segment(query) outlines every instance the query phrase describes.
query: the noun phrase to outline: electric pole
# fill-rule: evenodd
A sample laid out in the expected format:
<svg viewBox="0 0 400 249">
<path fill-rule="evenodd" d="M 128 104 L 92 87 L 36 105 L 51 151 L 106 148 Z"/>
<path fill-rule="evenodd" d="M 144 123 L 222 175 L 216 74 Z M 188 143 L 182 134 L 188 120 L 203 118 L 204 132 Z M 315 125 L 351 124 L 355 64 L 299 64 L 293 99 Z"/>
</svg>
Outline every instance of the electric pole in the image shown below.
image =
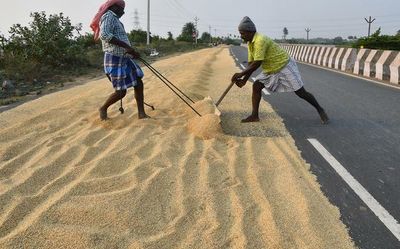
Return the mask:
<svg viewBox="0 0 400 249">
<path fill-rule="evenodd" d="M 307 42 L 309 39 L 309 32 L 312 30 L 310 28 L 306 28 L 305 30 L 307 33 Z"/>
<path fill-rule="evenodd" d="M 149 47 L 150 43 L 150 0 L 148 0 L 148 4 L 147 19 L 147 44 Z"/>
<path fill-rule="evenodd" d="M 375 20 L 375 17 L 372 21 L 371 18 L 371 16 L 369 16 L 369 20 L 368 21 L 365 17 L 366 22 L 369 24 L 368 29 L 368 39 L 370 36 L 370 30 L 372 22 L 376 21 Z"/>
<path fill-rule="evenodd" d="M 134 30 L 139 30 L 140 28 L 140 24 L 139 20 L 138 11 L 139 10 L 135 9 L 134 14 Z"/>
<path fill-rule="evenodd" d="M 195 43 L 197 46 L 197 34 L 198 36 L 197 31 L 197 27 L 199 19 L 197 16 L 194 18 L 195 24 Z"/>
<path fill-rule="evenodd" d="M 209 29 L 210 41 L 210 45 L 212 43 L 211 30 L 211 25 L 209 25 Z"/>
</svg>

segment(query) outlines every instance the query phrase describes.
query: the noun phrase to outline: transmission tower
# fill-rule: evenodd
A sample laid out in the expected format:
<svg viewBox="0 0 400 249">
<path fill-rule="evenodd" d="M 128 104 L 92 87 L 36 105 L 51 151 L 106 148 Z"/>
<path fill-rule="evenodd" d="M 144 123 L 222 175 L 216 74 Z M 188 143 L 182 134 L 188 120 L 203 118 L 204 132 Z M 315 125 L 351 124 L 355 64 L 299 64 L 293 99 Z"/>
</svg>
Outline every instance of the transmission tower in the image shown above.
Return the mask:
<svg viewBox="0 0 400 249">
<path fill-rule="evenodd" d="M 137 9 L 135 9 L 134 14 L 134 30 L 138 30 L 140 29 L 139 14 Z"/>
</svg>

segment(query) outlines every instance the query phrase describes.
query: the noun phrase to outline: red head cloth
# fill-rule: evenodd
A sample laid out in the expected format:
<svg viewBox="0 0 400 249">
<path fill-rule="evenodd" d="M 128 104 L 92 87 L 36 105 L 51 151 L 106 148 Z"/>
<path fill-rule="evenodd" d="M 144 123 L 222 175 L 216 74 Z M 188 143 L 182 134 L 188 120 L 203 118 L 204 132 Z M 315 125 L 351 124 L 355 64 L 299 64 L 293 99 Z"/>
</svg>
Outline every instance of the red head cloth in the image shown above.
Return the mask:
<svg viewBox="0 0 400 249">
<path fill-rule="evenodd" d="M 97 13 L 93 19 L 90 25 L 91 28 L 94 32 L 94 39 L 97 40 L 99 39 L 100 27 L 100 20 L 102 16 L 108 9 L 110 7 L 116 4 L 124 8 L 125 8 L 125 1 L 123 0 L 108 0 L 103 4 L 101 5 Z"/>
</svg>

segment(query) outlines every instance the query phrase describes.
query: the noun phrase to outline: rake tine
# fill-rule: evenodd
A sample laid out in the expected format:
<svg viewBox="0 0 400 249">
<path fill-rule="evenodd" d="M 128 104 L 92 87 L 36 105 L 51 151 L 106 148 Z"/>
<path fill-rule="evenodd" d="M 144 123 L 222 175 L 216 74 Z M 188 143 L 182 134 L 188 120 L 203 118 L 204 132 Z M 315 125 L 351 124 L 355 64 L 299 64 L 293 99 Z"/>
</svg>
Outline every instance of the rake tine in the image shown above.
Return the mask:
<svg viewBox="0 0 400 249">
<path fill-rule="evenodd" d="M 139 60 L 140 60 L 150 69 L 152 69 L 153 73 L 157 74 L 161 77 L 171 85 L 184 96 L 193 103 L 196 103 L 181 90 L 171 82 L 164 76 L 152 66 L 146 61 L 144 59 L 140 58 Z"/>
<path fill-rule="evenodd" d="M 164 80 L 157 72 L 156 70 L 152 70 L 154 69 L 146 63 L 145 63 L 143 59 L 144 64 L 149 68 L 149 70 L 153 72 L 165 85 L 179 97 L 182 101 L 194 111 L 197 115 L 201 117 L 201 114 L 197 111 L 180 95 L 165 81 Z"/>
</svg>

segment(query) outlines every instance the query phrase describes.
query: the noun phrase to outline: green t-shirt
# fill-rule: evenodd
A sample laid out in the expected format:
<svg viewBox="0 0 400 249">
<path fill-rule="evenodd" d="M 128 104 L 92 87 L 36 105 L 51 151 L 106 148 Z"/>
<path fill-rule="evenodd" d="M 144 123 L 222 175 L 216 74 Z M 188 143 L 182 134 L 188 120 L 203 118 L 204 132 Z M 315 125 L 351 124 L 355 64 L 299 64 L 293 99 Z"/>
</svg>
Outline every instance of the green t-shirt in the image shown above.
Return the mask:
<svg viewBox="0 0 400 249">
<path fill-rule="evenodd" d="M 285 67 L 288 62 L 290 58 L 287 52 L 271 39 L 256 32 L 254 36 L 252 41 L 248 45 L 248 62 L 257 61 L 262 61 L 261 65 L 263 72 L 268 73 L 275 73 L 279 71 L 284 67 Z"/>
</svg>

